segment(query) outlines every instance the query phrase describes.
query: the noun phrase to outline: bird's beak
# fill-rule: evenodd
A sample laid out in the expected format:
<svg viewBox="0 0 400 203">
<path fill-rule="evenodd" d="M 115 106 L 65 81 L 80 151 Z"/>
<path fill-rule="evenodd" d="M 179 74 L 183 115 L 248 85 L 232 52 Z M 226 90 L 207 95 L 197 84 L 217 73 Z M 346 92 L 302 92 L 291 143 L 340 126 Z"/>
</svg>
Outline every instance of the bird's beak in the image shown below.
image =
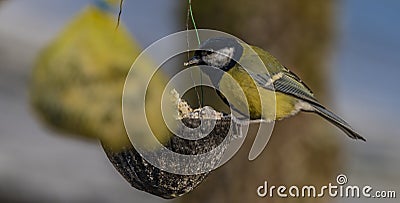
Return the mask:
<svg viewBox="0 0 400 203">
<path fill-rule="evenodd" d="M 185 67 L 189 67 L 194 66 L 199 64 L 201 60 L 198 56 L 195 56 L 193 57 L 186 62 L 184 64 Z"/>
</svg>

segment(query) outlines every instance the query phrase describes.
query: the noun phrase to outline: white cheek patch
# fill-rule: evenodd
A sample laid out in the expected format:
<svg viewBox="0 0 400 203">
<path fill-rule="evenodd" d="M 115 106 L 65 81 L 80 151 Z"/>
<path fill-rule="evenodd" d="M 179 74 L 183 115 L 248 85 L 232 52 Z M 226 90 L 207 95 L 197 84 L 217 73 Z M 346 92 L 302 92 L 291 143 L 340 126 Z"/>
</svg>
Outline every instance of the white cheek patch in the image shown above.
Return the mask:
<svg viewBox="0 0 400 203">
<path fill-rule="evenodd" d="M 204 61 L 206 61 L 209 65 L 219 67 L 223 67 L 229 64 L 231 60 L 232 59 L 233 59 L 234 52 L 234 48 L 232 47 L 228 48 L 221 49 L 209 55 L 204 57 Z"/>
</svg>

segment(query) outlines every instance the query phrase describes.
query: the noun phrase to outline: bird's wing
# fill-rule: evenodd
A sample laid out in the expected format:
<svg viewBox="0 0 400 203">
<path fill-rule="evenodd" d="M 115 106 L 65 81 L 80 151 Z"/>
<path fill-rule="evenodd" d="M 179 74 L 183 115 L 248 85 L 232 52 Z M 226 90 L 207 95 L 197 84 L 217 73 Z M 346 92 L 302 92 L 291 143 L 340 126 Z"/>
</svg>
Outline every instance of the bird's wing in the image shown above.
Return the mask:
<svg viewBox="0 0 400 203">
<path fill-rule="evenodd" d="M 332 112 L 328 110 L 319 103 L 315 98 L 312 91 L 310 89 L 298 76 L 285 67 L 280 64 L 277 59 L 267 52 L 257 47 L 251 47 L 258 55 L 263 62 L 269 73 L 258 74 L 260 73 L 249 73 L 256 83 L 263 88 L 286 94 L 307 102 L 314 108 L 313 112 L 314 111 L 341 129 L 350 137 L 354 139 L 360 139 L 365 141 L 365 138 L 364 138 L 352 129 L 350 125 Z"/>
<path fill-rule="evenodd" d="M 286 70 L 282 70 L 282 71 L 273 75 L 253 73 L 249 73 L 256 83 L 263 88 L 279 92 L 286 94 L 291 95 L 299 99 L 316 104 L 320 105 L 318 101 L 315 98 L 312 92 L 297 76 Z"/>
<path fill-rule="evenodd" d="M 314 96 L 312 91 L 310 89 L 298 76 L 288 69 L 279 63 L 277 59 L 269 53 L 262 49 L 258 47 L 252 46 L 253 51 L 258 55 L 263 62 L 265 66 L 269 73 L 262 73 L 250 74 L 257 83 L 264 88 L 271 90 L 271 86 L 275 91 L 290 95 L 291 95 L 299 99 L 315 104 L 320 105 Z"/>
<path fill-rule="evenodd" d="M 287 75 L 291 77 L 295 80 L 300 83 L 312 94 L 313 94 L 312 90 L 298 77 L 295 73 L 288 69 L 289 68 L 284 67 L 283 71 L 287 74 L 285 75 Z"/>
</svg>

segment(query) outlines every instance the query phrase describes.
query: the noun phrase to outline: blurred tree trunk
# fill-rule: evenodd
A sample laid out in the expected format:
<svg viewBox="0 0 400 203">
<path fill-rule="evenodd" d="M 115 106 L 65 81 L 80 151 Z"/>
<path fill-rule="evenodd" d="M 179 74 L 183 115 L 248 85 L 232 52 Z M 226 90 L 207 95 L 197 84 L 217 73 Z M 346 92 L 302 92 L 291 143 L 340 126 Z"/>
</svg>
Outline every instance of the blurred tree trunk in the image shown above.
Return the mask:
<svg viewBox="0 0 400 203">
<path fill-rule="evenodd" d="M 266 149 L 256 160 L 250 162 L 247 158 L 253 140 L 248 137 L 244 145 L 236 156 L 225 165 L 213 172 L 205 182 L 192 192 L 176 201 L 193 203 L 200 202 L 296 202 L 328 202 L 328 199 L 320 198 L 263 198 L 258 197 L 256 191 L 258 186 L 268 181 L 269 185 L 295 185 L 299 186 L 312 184 L 318 186 L 333 182 L 337 172 L 341 167 L 340 160 L 340 147 L 336 137 L 330 131 L 333 127 L 319 117 L 301 112 L 298 116 L 277 122 L 274 132 Z M 278 1 L 266 0 L 201 0 L 193 1 L 194 14 L 199 27 L 219 30 L 230 33 L 253 45 L 259 46 L 270 52 L 289 68 L 298 74 L 314 91 L 318 99 L 326 102 L 327 94 L 327 72 L 326 61 L 332 36 L 334 2 L 330 0 L 325 1 L 309 0 L 282 0 Z"/>
</svg>

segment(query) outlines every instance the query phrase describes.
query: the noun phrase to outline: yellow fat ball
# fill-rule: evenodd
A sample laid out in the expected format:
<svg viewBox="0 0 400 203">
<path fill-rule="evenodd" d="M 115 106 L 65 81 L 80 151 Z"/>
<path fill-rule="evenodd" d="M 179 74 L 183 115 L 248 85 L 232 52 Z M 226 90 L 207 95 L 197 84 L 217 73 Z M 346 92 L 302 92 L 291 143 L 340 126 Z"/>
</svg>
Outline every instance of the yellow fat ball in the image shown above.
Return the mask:
<svg viewBox="0 0 400 203">
<path fill-rule="evenodd" d="M 34 108 L 47 124 L 68 133 L 83 137 L 100 139 L 104 145 L 116 150 L 131 146 L 126 134 L 122 118 L 122 95 L 125 79 L 132 64 L 140 52 L 140 48 L 122 25 L 115 31 L 116 20 L 114 16 L 93 6 L 89 6 L 73 19 L 53 42 L 40 53 L 32 74 L 31 99 Z M 168 138 L 169 132 L 164 128 L 159 128 L 158 123 L 162 122 L 161 112 L 153 109 L 157 109 L 161 99 L 162 89 L 165 83 L 162 75 L 158 75 L 148 94 L 153 95 L 148 103 L 153 110 L 147 114 L 151 127 L 157 125 L 155 132 L 161 142 L 165 142 Z M 139 74 L 148 72 L 151 61 L 135 70 Z"/>
</svg>

